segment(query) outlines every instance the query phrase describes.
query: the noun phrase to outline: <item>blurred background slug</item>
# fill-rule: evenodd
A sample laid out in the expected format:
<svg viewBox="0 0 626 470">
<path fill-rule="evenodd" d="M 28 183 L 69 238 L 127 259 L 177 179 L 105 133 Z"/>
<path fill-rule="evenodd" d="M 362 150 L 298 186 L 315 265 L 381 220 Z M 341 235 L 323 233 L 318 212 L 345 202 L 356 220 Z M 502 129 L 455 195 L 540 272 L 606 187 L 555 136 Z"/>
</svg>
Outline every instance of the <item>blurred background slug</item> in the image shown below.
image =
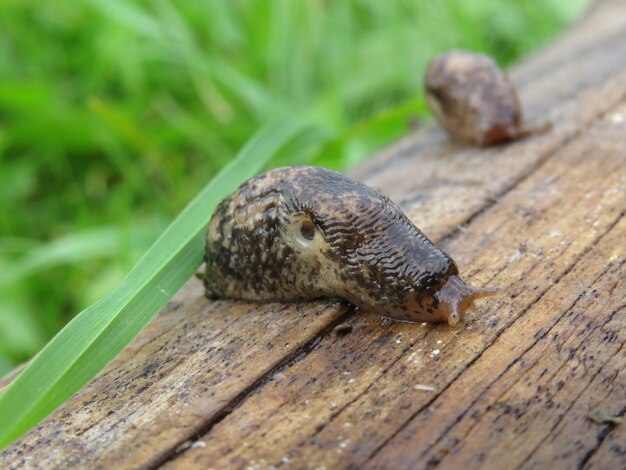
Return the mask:
<svg viewBox="0 0 626 470">
<path fill-rule="evenodd" d="M 465 141 L 482 146 L 488 146 L 525 137 L 534 133 L 547 130 L 550 126 L 546 124 L 536 127 L 524 127 L 522 109 L 515 89 L 505 74 L 493 59 L 483 54 L 459 50 L 455 50 L 438 56 L 430 62 L 425 75 L 425 96 L 429 107 L 439 122 L 454 139 Z"/>
</svg>

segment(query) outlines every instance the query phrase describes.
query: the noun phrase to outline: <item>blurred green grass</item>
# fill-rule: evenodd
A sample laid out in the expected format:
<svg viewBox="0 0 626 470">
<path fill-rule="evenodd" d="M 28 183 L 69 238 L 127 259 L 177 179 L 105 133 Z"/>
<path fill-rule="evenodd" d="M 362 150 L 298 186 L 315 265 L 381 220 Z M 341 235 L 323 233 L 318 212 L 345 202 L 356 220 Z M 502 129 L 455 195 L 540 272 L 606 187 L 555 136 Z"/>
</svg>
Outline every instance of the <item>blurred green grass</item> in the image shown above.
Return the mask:
<svg viewBox="0 0 626 470">
<path fill-rule="evenodd" d="M 432 55 L 455 46 L 487 52 L 505 66 L 549 40 L 581 12 L 588 0 L 445 1 L 409 0 L 256 0 L 191 2 L 160 0 L 143 1 L 99 0 L 62 1 L 6 0 L 0 6 L 0 324 L 0 373 L 31 356 L 75 314 L 110 291 L 156 238 L 167 223 L 236 152 L 253 132 L 279 111 L 306 117 L 318 126 L 281 155 L 273 164 L 314 163 L 341 169 L 358 162 L 374 150 L 407 132 L 409 118 L 427 115 L 421 95 L 422 70 Z"/>
</svg>

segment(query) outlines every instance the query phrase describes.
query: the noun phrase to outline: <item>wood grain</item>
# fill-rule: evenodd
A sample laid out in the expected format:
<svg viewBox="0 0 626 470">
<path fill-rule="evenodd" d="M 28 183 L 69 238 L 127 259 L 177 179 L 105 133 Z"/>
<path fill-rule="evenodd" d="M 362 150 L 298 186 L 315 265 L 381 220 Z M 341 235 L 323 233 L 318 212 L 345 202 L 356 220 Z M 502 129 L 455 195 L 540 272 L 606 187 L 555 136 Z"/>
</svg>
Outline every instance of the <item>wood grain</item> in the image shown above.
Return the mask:
<svg viewBox="0 0 626 470">
<path fill-rule="evenodd" d="M 508 145 L 485 150 L 450 144 L 440 130 L 430 127 L 409 136 L 352 171 L 350 175 L 379 188 L 399 202 L 415 222 L 455 258 L 463 276 L 477 285 L 500 285 L 503 294 L 485 301 L 457 327 L 423 324 L 382 324 L 378 316 L 333 303 L 259 304 L 205 300 L 200 282 L 192 279 L 138 338 L 93 381 L 27 435 L 0 453 L 0 468 L 350 468 L 456 468 L 462 465 L 472 468 L 626 468 L 626 425 L 596 424 L 587 417 L 596 409 L 620 417 L 626 413 L 626 111 L 626 0 L 605 0 L 558 40 L 511 71 L 530 120 L 550 119 L 555 124 L 551 132 Z M 332 331 L 339 322 L 351 323 L 353 331 L 341 337 Z M 0 380 L 1 391 L 13 376 Z"/>
</svg>

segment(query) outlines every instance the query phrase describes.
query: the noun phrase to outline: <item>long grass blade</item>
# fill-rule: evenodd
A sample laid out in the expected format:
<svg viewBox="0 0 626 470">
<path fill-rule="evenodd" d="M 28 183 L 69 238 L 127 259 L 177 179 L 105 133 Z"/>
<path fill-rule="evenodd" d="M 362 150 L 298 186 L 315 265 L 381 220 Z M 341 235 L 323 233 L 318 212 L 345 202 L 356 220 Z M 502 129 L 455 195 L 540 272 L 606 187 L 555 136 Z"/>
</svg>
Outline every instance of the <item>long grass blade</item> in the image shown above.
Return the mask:
<svg viewBox="0 0 626 470">
<path fill-rule="evenodd" d="M 109 296 L 84 310 L 50 341 L 6 390 L 0 398 L 0 449 L 16 439 L 49 414 L 105 367 L 142 329 L 193 274 L 201 263 L 204 245 L 204 234 L 212 212 L 221 199 L 231 192 L 244 180 L 258 172 L 277 152 L 304 128 L 304 122 L 283 118 L 274 121 L 264 127 L 251 138 L 235 159 L 214 178 L 171 224 L 120 284 Z"/>
</svg>

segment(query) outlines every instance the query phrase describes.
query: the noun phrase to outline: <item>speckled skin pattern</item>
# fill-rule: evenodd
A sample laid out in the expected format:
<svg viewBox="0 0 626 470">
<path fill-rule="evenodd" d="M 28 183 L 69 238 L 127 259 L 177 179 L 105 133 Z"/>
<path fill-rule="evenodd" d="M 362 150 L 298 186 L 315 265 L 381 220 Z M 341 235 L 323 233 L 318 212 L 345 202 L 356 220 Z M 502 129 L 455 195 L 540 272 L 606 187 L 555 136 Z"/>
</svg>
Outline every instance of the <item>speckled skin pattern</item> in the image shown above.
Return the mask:
<svg viewBox="0 0 626 470">
<path fill-rule="evenodd" d="M 447 321 L 454 325 L 473 299 L 485 291 L 467 286 L 457 277 L 458 269 L 453 260 L 436 246 L 410 222 L 398 206 L 381 193 L 325 168 L 296 166 L 276 169 L 249 179 L 219 205 L 210 222 L 207 236 L 205 285 L 208 298 L 229 298 L 259 301 L 294 301 L 326 297 L 344 299 L 364 309 L 399 320 L 412 321 Z M 440 298 L 444 284 L 448 293 Z"/>
<path fill-rule="evenodd" d="M 486 55 L 462 51 L 452 51 L 441 55 L 432 60 L 427 69 L 425 79 L 426 100 L 431 110 L 442 125 L 452 137 L 480 145 L 486 146 L 523 137 L 536 131 L 523 128 L 521 108 L 516 91 L 504 73 L 494 61 Z"/>
</svg>

